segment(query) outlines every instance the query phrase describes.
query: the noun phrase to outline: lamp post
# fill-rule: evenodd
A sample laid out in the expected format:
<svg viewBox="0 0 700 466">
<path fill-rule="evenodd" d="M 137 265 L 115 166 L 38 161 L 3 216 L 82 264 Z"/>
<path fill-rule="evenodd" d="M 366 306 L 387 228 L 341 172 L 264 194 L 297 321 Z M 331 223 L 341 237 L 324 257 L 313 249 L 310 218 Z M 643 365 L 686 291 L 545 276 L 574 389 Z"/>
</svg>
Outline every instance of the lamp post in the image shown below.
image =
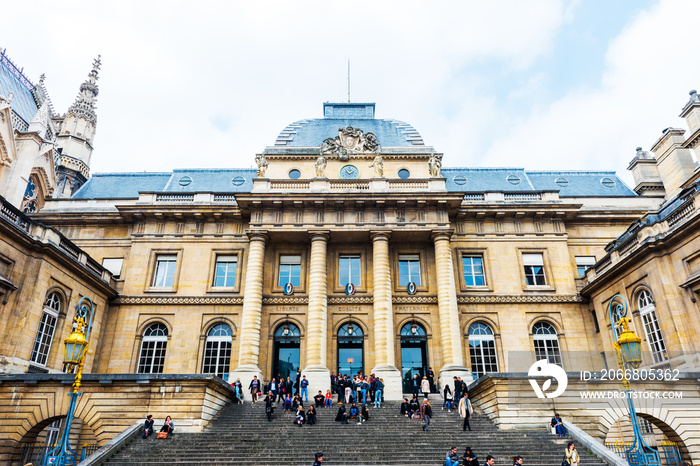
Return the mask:
<svg viewBox="0 0 700 466">
<path fill-rule="evenodd" d="M 628 305 L 624 297 L 618 294 L 611 299 L 609 306 L 609 315 L 614 336 L 614 347 L 617 353 L 618 364 L 622 371 L 625 391 L 631 423 L 633 427 L 634 439 L 632 446 L 625 452 L 628 463 L 632 466 L 647 466 L 660 465 L 660 458 L 658 452 L 647 445 L 642 437 L 634 404 L 628 376 L 625 366 L 635 369 L 642 364 L 641 340 L 634 331 L 629 329 L 629 324 L 632 320 L 627 317 Z"/>
<path fill-rule="evenodd" d="M 94 308 L 93 303 L 89 297 L 85 296 L 79 301 L 78 308 L 74 317 L 75 329 L 65 341 L 64 366 L 64 370 L 69 372 L 75 370 L 75 377 L 70 395 L 71 399 L 60 443 L 56 448 L 46 455 L 43 464 L 62 466 L 76 464 L 77 454 L 70 448 L 69 441 L 70 432 L 78 397 L 83 394 L 78 391 L 81 385 L 82 372 L 87 352 L 89 338 L 94 315 Z"/>
</svg>

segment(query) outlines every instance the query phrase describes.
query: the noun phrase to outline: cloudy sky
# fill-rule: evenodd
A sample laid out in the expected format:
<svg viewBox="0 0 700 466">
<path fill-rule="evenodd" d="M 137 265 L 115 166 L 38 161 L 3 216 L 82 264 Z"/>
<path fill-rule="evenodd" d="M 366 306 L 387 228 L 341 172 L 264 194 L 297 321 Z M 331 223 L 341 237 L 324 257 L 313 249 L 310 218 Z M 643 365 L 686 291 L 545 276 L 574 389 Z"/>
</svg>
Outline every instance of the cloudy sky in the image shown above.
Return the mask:
<svg viewBox="0 0 700 466">
<path fill-rule="evenodd" d="M 0 47 L 7 47 L 7 54 L 35 83 L 42 72 L 57 112 L 64 112 L 74 99 L 97 54 L 102 54 L 97 132 L 91 171 L 167 171 L 180 167 L 252 167 L 255 154 L 273 143 L 278 133 L 293 120 L 322 117 L 322 102 L 347 100 L 347 60 L 351 61 L 351 101 L 377 103 L 377 118 L 396 118 L 413 124 L 428 144 L 445 153 L 445 166 L 515 166 L 533 170 L 560 169 L 616 170 L 632 183 L 625 170 L 638 145 L 648 150 L 667 126 L 686 127 L 678 116 L 692 88 L 700 88 L 700 61 L 693 56 L 698 33 L 693 21 L 700 16 L 700 2 L 690 0 L 564 1 L 560 0 L 467 2 L 383 1 L 319 2 L 152 1 L 116 2 L 75 1 L 13 2 L 5 5 Z"/>
</svg>

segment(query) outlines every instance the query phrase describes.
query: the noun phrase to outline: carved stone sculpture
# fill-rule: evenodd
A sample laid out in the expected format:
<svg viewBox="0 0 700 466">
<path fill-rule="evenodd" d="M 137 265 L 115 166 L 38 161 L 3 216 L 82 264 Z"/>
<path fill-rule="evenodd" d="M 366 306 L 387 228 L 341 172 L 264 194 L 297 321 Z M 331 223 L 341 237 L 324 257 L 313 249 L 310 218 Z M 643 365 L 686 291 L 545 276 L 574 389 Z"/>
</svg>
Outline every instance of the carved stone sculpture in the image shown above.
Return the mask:
<svg viewBox="0 0 700 466">
<path fill-rule="evenodd" d="M 322 156 L 317 159 L 315 166 L 316 172 L 316 177 L 319 178 L 325 178 L 325 170 L 327 163 L 326 158 Z"/>
<path fill-rule="evenodd" d="M 441 159 L 442 155 L 431 154 L 430 158 L 428 162 L 429 168 L 429 173 L 431 177 L 440 177 L 441 167 L 442 166 Z"/>
<path fill-rule="evenodd" d="M 372 164 L 370 164 L 370 168 L 372 168 L 374 173 L 374 178 L 384 178 L 384 169 L 383 160 L 382 156 L 378 155 L 374 158 L 374 159 Z"/>
<path fill-rule="evenodd" d="M 260 154 L 258 154 L 257 156 L 256 154 L 257 173 L 256 177 L 260 178 L 264 178 L 266 170 L 269 164 L 264 155 Z"/>
<path fill-rule="evenodd" d="M 377 153 L 380 147 L 376 136 L 372 133 L 364 133 L 362 129 L 349 127 L 339 129 L 339 135 L 334 138 L 328 138 L 323 141 L 320 147 L 321 155 L 327 155 L 336 154 L 340 160 L 348 160 L 350 155 L 361 153 Z"/>
</svg>

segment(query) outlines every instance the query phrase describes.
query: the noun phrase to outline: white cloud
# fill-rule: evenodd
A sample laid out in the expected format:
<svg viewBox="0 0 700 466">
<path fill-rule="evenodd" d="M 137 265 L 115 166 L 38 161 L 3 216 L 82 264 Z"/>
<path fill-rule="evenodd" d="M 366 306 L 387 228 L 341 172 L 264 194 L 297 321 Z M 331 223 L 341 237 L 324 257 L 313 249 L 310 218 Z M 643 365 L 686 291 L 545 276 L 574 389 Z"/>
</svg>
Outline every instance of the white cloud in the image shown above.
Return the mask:
<svg viewBox="0 0 700 466">
<path fill-rule="evenodd" d="M 648 149 L 660 136 L 663 129 L 670 126 L 686 128 L 684 122 L 676 117 L 687 101 L 687 91 L 700 85 L 700 62 L 692 58 L 697 31 L 686 19 L 700 16 L 700 2 L 664 0 L 645 11 L 640 12 L 610 44 L 606 57 L 606 68 L 597 86 L 582 91 L 575 89 L 562 98 L 534 112 L 512 126 L 504 129 L 503 137 L 497 138 L 482 158 L 477 154 L 469 154 L 472 159 L 480 164 L 524 166 L 531 169 L 599 169 L 616 170 L 631 183 L 631 177 L 625 170 L 638 145 Z"/>
<path fill-rule="evenodd" d="M 572 5 L 559 0 L 487 2 L 423 2 L 414 0 L 402 2 L 216 2 L 45 2 L 29 7 L 16 3 L 4 8 L 14 20 L 6 23 L 3 31 L 10 56 L 33 77 L 44 71 L 56 109 L 61 113 L 70 105 L 96 54 L 103 54 L 93 171 L 164 171 L 180 167 L 251 167 L 255 153 L 272 144 L 279 131 L 295 119 L 320 117 L 322 101 L 346 99 L 346 61 L 352 60 L 352 100 L 377 102 L 378 117 L 403 119 L 413 124 L 435 148 L 449 153 L 448 163 L 478 160 L 467 151 L 471 141 L 492 138 L 499 111 L 492 97 L 480 89 L 489 78 L 479 73 L 479 62 L 497 62 L 506 69 L 524 73 L 539 58 L 550 53 L 555 35 L 571 17 Z"/>
</svg>

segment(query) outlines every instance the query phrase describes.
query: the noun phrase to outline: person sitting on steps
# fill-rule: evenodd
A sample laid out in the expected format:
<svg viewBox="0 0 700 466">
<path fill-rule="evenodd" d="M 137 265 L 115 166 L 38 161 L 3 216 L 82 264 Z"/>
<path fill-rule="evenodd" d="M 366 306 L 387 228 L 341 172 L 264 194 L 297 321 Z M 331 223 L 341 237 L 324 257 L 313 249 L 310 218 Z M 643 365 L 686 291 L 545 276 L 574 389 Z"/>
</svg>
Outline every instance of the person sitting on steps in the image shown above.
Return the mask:
<svg viewBox="0 0 700 466">
<path fill-rule="evenodd" d="M 451 450 L 447 452 L 445 462 L 445 466 L 459 466 L 459 458 L 457 454 L 457 447 L 452 445 Z"/>
<path fill-rule="evenodd" d="M 324 407 L 332 407 L 332 395 L 331 390 L 327 390 L 327 394 L 326 392 Z"/>
<path fill-rule="evenodd" d="M 319 390 L 317 395 L 314 396 L 314 399 L 316 407 L 322 407 L 324 403 L 324 397 L 321 390 Z"/>
<path fill-rule="evenodd" d="M 400 414 L 406 416 L 404 417 L 409 417 L 410 411 L 410 406 L 408 402 L 407 398 L 404 398 L 402 403 L 400 406 Z"/>
<path fill-rule="evenodd" d="M 473 451 L 471 447 L 467 446 L 464 453 L 462 457 L 463 459 L 463 465 L 466 466 L 479 466 L 479 463 L 477 455 Z"/>
<path fill-rule="evenodd" d="M 345 407 L 342 401 L 339 405 L 338 411 L 335 420 L 336 422 L 340 422 L 343 424 L 348 424 L 347 419 L 347 412 Z"/>
<path fill-rule="evenodd" d="M 144 424 L 143 438 L 145 439 L 153 433 L 153 427 L 154 423 L 153 416 L 149 414 Z"/>
<path fill-rule="evenodd" d="M 167 438 L 171 438 L 174 433 L 174 424 L 172 420 L 171 416 L 167 416 L 161 429 L 160 432 L 166 432 L 167 434 Z"/>
<path fill-rule="evenodd" d="M 304 411 L 303 406 L 299 405 L 297 408 L 297 411 L 295 417 L 294 423 L 300 426 L 301 427 L 306 421 L 306 415 Z"/>
<path fill-rule="evenodd" d="M 317 419 L 316 418 L 316 413 L 317 413 L 315 405 L 311 405 L 308 410 L 306 418 L 306 422 L 308 425 L 312 425 L 316 424 Z"/>
</svg>

